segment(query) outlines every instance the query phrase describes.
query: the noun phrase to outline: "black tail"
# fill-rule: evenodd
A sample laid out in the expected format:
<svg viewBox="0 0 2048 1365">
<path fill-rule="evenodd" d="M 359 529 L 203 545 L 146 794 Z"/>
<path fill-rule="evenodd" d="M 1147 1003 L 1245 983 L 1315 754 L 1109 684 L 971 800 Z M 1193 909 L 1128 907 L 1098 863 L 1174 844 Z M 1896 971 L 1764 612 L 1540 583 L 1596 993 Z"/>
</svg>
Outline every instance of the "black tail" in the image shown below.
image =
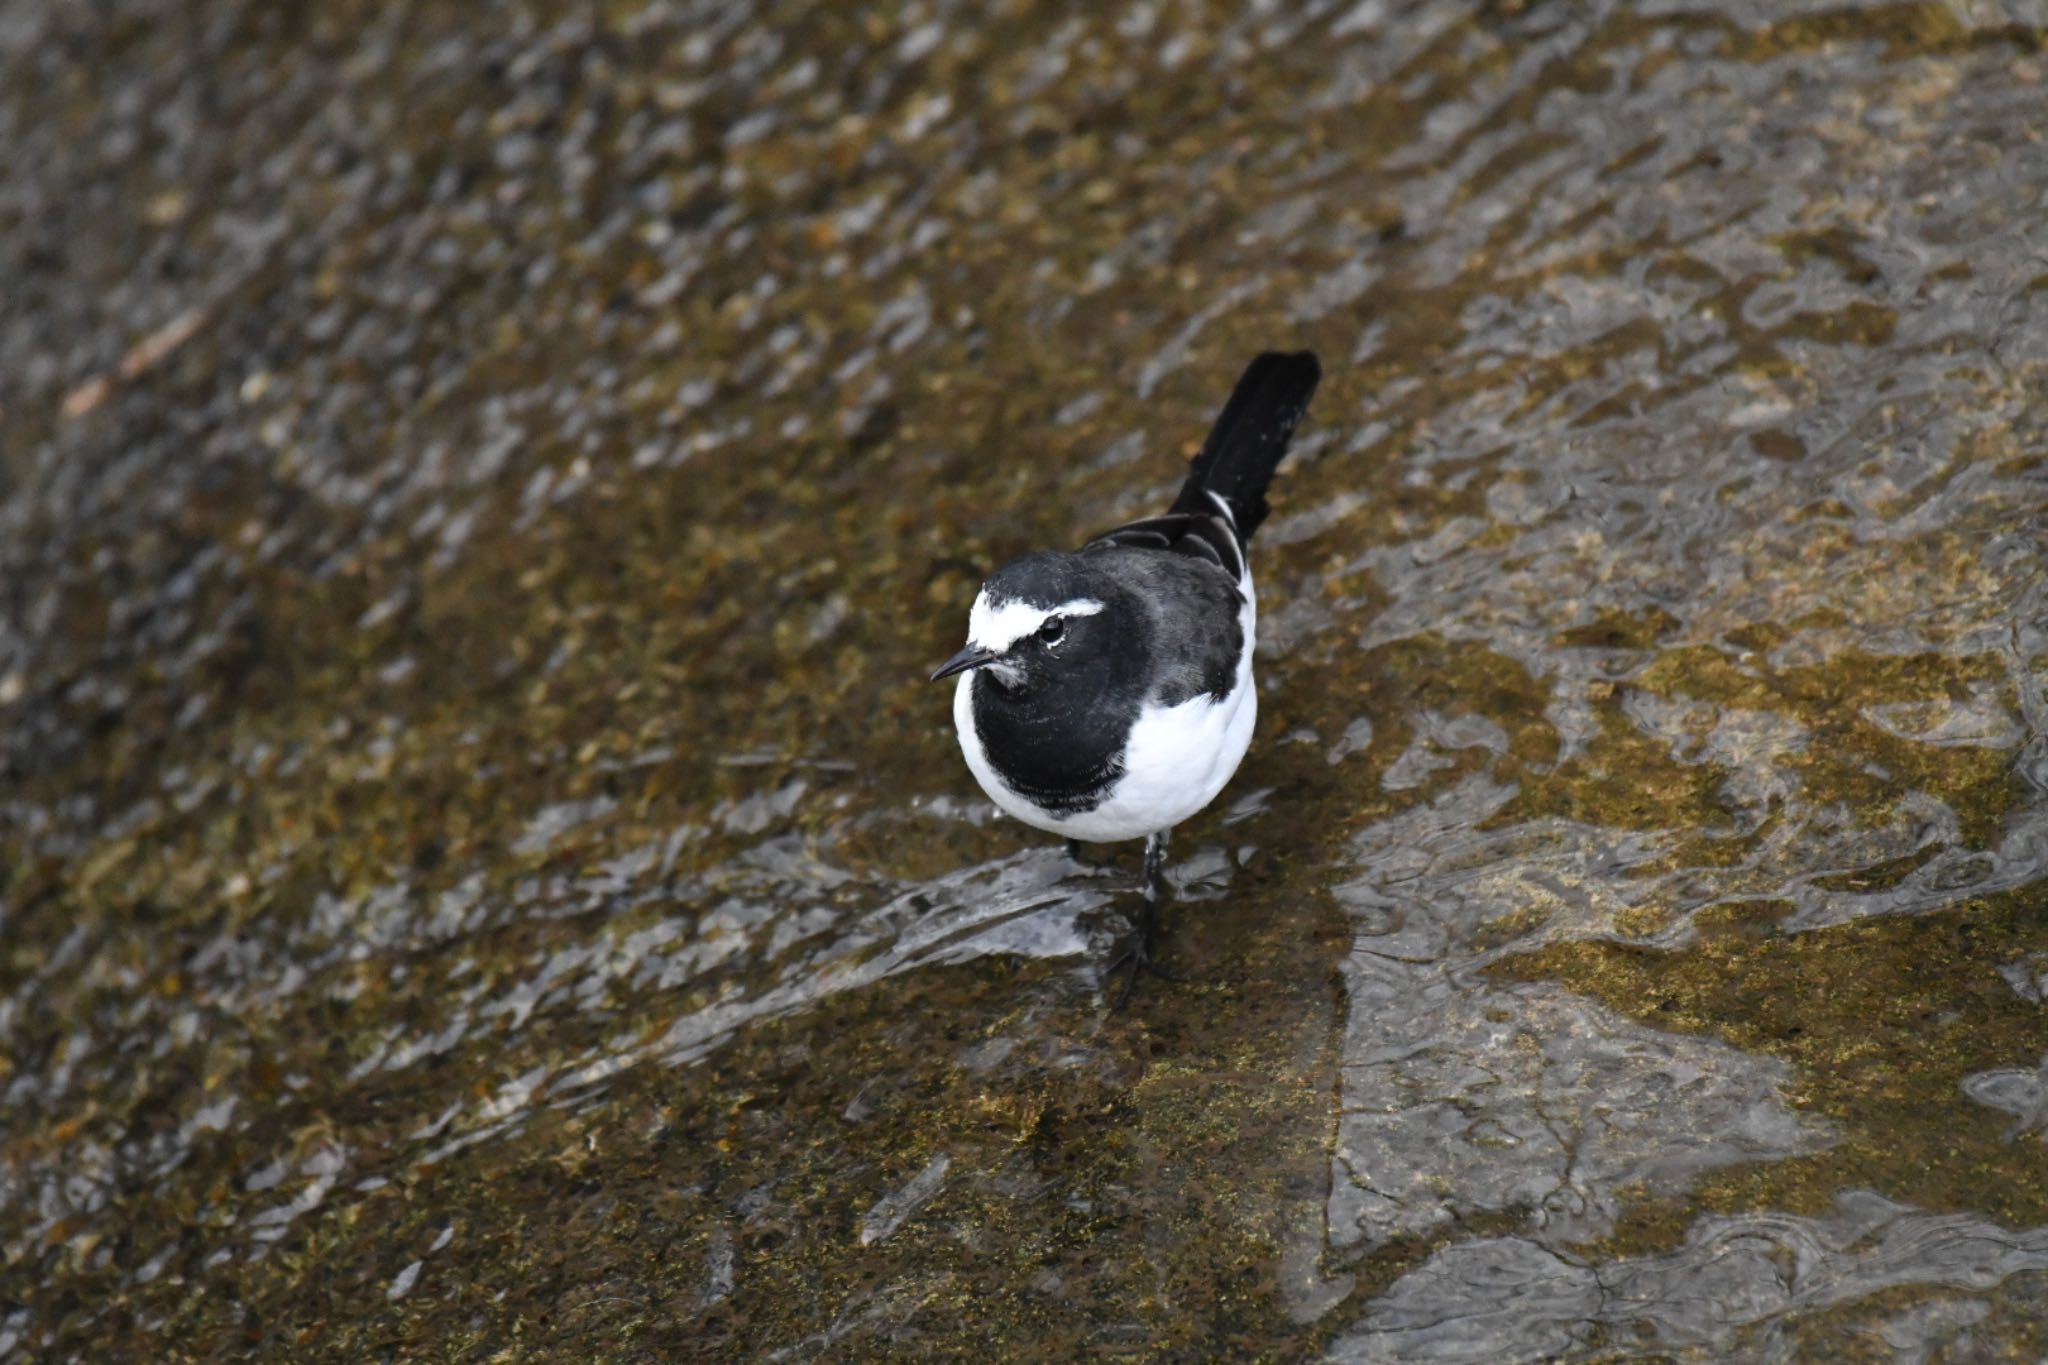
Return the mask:
<svg viewBox="0 0 2048 1365">
<path fill-rule="evenodd" d="M 1322 376 L 1320 366 L 1312 352 L 1265 352 L 1251 361 L 1214 424 L 1170 512 L 1214 513 L 1210 492 L 1219 495 L 1229 504 L 1240 543 L 1247 543 L 1269 511 L 1265 495 L 1275 469 L 1287 451 L 1291 435 L 1307 408 Z"/>
</svg>

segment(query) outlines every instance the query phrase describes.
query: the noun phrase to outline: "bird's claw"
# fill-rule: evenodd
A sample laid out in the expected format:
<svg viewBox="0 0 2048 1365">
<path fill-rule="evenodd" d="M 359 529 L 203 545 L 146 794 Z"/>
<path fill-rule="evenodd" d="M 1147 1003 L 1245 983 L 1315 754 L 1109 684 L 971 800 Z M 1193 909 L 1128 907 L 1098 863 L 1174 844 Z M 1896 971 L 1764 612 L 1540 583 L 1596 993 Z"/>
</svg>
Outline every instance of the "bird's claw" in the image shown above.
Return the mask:
<svg viewBox="0 0 2048 1365">
<path fill-rule="evenodd" d="M 1127 1005 L 1140 975 L 1145 974 L 1176 984 L 1185 984 L 1186 978 L 1162 967 L 1152 953 L 1160 937 L 1149 902 L 1141 912 L 1134 927 L 1121 941 L 1103 970 L 1106 979 L 1122 974 L 1123 982 L 1112 1005 L 1112 1011 L 1120 1011 Z"/>
</svg>

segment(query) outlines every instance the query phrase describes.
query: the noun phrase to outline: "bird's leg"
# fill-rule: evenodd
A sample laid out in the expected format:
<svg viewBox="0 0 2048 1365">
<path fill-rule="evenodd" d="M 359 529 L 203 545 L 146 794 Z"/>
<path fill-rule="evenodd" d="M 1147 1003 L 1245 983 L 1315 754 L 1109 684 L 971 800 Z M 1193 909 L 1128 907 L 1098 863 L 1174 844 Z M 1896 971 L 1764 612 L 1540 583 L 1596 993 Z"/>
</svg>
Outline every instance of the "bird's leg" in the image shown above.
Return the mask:
<svg viewBox="0 0 2048 1365">
<path fill-rule="evenodd" d="M 1113 1008 L 1120 1010 L 1127 1003 L 1141 971 L 1177 983 L 1181 978 L 1161 968 L 1152 955 L 1160 937 L 1156 909 L 1166 892 L 1164 872 L 1169 830 L 1148 836 L 1145 846 L 1142 898 L 1132 931 L 1124 940 L 1108 965 L 1111 975 L 1122 970 L 1126 976 Z"/>
<path fill-rule="evenodd" d="M 1070 838 L 1066 840 L 1066 853 L 1070 861 L 1077 863 L 1082 862 L 1082 845 L 1080 840 Z"/>
<path fill-rule="evenodd" d="M 1164 897 L 1165 889 L 1164 873 L 1170 830 L 1165 830 L 1147 837 L 1144 853 L 1144 880 L 1143 891 L 1145 902 L 1148 908 Z"/>
</svg>

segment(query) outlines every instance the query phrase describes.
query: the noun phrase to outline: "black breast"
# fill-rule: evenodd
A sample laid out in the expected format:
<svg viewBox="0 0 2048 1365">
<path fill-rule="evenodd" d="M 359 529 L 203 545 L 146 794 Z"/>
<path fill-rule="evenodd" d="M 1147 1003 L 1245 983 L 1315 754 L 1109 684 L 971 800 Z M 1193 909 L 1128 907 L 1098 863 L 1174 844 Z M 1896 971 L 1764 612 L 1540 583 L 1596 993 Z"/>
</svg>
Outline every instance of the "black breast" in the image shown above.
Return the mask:
<svg viewBox="0 0 2048 1365">
<path fill-rule="evenodd" d="M 1139 713 L 1140 692 L 1104 687 L 1095 692 L 1092 705 L 1079 688 L 1064 687 L 1051 692 L 1006 693 L 994 679 L 982 674 L 972 684 L 971 700 L 975 729 L 989 761 L 1013 790 L 1055 815 L 1074 815 L 1100 806 L 1124 770 L 1121 760 L 1129 732 Z"/>
<path fill-rule="evenodd" d="M 1222 698 L 1234 684 L 1243 640 L 1238 614 L 1242 602 L 1233 579 L 1213 562 L 1173 552 L 1096 542 L 1077 556 L 1031 556 L 1005 567 L 998 576 L 1021 597 L 1050 604 L 1085 596 L 1102 604 L 1099 611 L 1077 616 L 1068 624 L 1065 643 L 1049 648 L 1026 642 L 1014 660 L 1020 683 L 1013 691 L 985 672 L 974 677 L 970 698 L 975 729 L 989 762 L 1014 791 L 1056 816 L 1091 811 L 1106 801 L 1120 776 L 1130 733 L 1146 703 L 1176 705 L 1200 695 Z M 1057 574 L 1057 583 L 1021 582 Z"/>
</svg>

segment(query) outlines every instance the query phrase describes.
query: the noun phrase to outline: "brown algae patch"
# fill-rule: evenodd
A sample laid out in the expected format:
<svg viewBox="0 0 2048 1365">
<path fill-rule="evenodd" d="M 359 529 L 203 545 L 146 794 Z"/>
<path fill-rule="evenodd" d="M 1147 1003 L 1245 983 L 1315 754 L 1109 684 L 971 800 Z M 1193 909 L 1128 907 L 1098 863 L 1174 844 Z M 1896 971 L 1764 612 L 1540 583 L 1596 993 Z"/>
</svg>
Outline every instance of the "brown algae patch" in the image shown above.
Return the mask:
<svg viewBox="0 0 2048 1365">
<path fill-rule="evenodd" d="M 646 1070 L 613 1089 L 601 1111 L 543 1114 L 514 1139 L 467 1150 L 374 1192 L 260 1269 L 236 1273 L 232 1291 L 173 1299 L 165 1328 L 199 1352 L 315 1341 L 340 1354 L 431 1344 L 537 1352 L 582 1349 L 753 1355 L 777 1346 L 875 1353 L 953 1351 L 977 1342 L 1055 1353 L 1277 1350 L 1306 1341 L 1283 1308 L 1314 1289 L 1324 1133 L 1311 1116 L 1326 1107 L 1329 985 L 1205 988 L 1201 1030 L 1118 1021 L 1107 1028 L 1085 998 L 981 1026 L 979 974 L 934 973 L 839 997 L 798 1021 L 769 1022 L 696 1068 Z M 898 1220 L 873 1216 L 940 1156 L 943 1176 Z M 424 1254 L 432 1292 L 387 1302 L 386 1288 L 404 1263 Z M 1274 1281 L 1280 1264 L 1309 1267 L 1300 1286 Z"/>
<path fill-rule="evenodd" d="M 0 1351 L 375 1356 L 1085 1354 L 1284 1357 L 1318 1352 L 1440 1251 L 1523 1229 L 1525 1193 L 1333 1253 L 1334 1130 L 1373 1103 L 1374 1016 L 1341 994 L 1396 916 L 1355 889 L 1363 839 L 1412 914 L 1473 897 L 1469 956 L 1539 993 L 1481 1003 L 1471 1039 L 1573 989 L 1654 1030 L 1688 1030 L 1790 1066 L 1795 1100 L 1839 1129 L 1836 1147 L 1644 1193 L 1601 1249 L 1667 1243 L 1704 1210 L 1823 1206 L 1847 1182 L 1962 1211 L 2006 1182 L 2005 1222 L 2041 1217 L 2012 1113 L 1960 1097 L 1967 1078 L 2033 1066 L 2043 1046 L 1978 971 L 2033 953 L 2021 891 L 1956 904 L 1973 869 L 2030 800 L 2011 725 L 2040 666 L 1986 642 L 2032 570 L 2007 536 L 2035 507 L 2040 286 L 2023 130 L 2039 125 L 2037 35 L 1930 5 L 1785 20 L 1433 2 L 1412 8 L 838 9 L 801 5 L 530 7 L 485 32 L 462 5 L 137 15 L 64 10 L 0 27 L 6 244 L 24 293 L 0 324 L 0 849 L 3 1264 L 27 1300 L 0 1302 Z M 1192 978 L 1105 1018 L 1084 961 L 1129 887 L 1128 850 L 1077 871 L 966 799 L 942 693 L 922 684 L 991 563 L 1150 509 L 1236 362 L 1283 334 L 1323 352 L 1333 371 L 1258 553 L 1268 636 L 1260 745 L 1226 798 L 1191 826 L 1169 964 Z M 1773 934 L 1786 884 L 1856 910 L 1941 897 L 1936 913 Z M 66 416 L 63 398 L 191 317 L 183 342 Z M 1596 930 L 1676 946 L 1668 956 L 1544 937 Z M 2023 1305 L 2001 1300 L 1983 1321 L 2024 1341 Z M 1444 960 L 1405 944 L 1420 987 Z"/>
</svg>

